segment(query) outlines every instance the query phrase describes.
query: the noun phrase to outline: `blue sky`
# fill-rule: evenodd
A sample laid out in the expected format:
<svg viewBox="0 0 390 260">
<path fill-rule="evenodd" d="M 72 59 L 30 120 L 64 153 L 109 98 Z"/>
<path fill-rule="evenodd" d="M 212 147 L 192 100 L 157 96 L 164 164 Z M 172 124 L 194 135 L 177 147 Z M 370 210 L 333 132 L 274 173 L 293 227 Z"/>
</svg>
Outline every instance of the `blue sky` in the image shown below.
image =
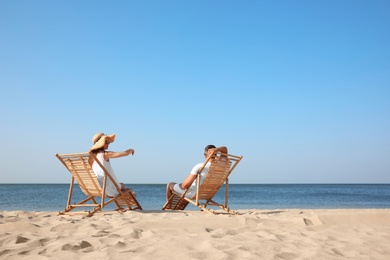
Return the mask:
<svg viewBox="0 0 390 260">
<path fill-rule="evenodd" d="M 230 153 L 245 156 L 231 177 L 231 183 L 390 183 L 390 29 L 389 1 L 353 1 L 0 1 L 0 107 L 2 143 L 0 173 L 1 183 L 69 183 L 70 176 L 54 155 L 58 153 L 84 152 L 90 148 L 92 136 L 97 132 L 116 133 L 118 137 L 109 150 L 119 151 L 134 147 L 135 156 L 111 161 L 119 179 L 126 183 L 154 183 L 181 182 L 195 163 L 203 161 L 203 148 L 208 144 L 227 145 Z"/>
</svg>

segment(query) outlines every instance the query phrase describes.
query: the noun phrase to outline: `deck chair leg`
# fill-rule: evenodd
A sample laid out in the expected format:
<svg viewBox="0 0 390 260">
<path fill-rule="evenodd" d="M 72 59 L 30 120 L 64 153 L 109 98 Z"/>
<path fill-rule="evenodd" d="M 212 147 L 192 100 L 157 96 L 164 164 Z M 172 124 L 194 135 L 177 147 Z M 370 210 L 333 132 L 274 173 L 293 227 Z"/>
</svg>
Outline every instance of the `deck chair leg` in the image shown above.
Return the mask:
<svg viewBox="0 0 390 260">
<path fill-rule="evenodd" d="M 231 208 L 224 206 L 219 206 L 219 208 L 220 208 L 226 212 L 232 214 L 236 214 L 236 212 L 232 210 L 229 209 Z"/>
<path fill-rule="evenodd" d="M 80 205 L 81 205 L 89 201 L 90 200 L 94 201 L 95 206 L 97 204 L 93 197 L 89 197 L 85 199 L 84 200 L 77 203 L 76 204 L 68 205 L 67 208 L 64 209 L 64 211 L 58 213 L 61 215 L 65 214 L 65 213 L 69 212 L 74 209 Z"/>
<path fill-rule="evenodd" d="M 98 204 L 94 197 L 91 197 L 91 201 L 92 200 L 94 204 Z"/>
<path fill-rule="evenodd" d="M 73 175 L 71 179 L 70 186 L 68 196 L 67 204 L 65 210 L 70 208 L 71 201 L 72 197 L 74 182 L 74 178 Z"/>
<path fill-rule="evenodd" d="M 204 211 L 209 214 L 214 215 L 215 214 L 213 210 L 210 209 L 205 206 L 201 205 L 203 206 L 200 206 L 198 207 L 202 210 L 200 211 Z"/>
<path fill-rule="evenodd" d="M 114 201 L 114 202 L 118 209 L 122 207 L 120 205 L 115 199 Z"/>
<path fill-rule="evenodd" d="M 228 187 L 229 183 L 228 178 L 226 178 L 225 185 L 226 188 L 225 193 L 225 204 L 224 204 L 226 208 L 228 204 Z"/>
<path fill-rule="evenodd" d="M 89 211 L 87 215 L 86 216 L 86 217 L 90 217 L 95 213 L 98 211 L 100 211 L 102 209 L 100 205 L 96 207 L 91 211 Z"/>
</svg>

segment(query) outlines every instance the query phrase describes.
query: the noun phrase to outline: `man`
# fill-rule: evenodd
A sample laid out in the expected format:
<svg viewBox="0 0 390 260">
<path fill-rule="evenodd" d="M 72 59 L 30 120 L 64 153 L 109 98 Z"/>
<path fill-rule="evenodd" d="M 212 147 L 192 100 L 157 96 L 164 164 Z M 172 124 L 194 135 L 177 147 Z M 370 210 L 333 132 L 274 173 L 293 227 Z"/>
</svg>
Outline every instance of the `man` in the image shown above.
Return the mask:
<svg viewBox="0 0 390 260">
<path fill-rule="evenodd" d="M 197 163 L 192 169 L 190 173 L 182 183 L 177 183 L 171 182 L 167 184 L 166 191 L 166 200 L 168 200 L 174 191 L 182 195 L 186 189 L 189 188 L 186 194 L 186 197 L 191 198 L 195 195 L 197 187 L 197 176 L 198 172 L 204 163 Z M 228 150 L 226 146 L 216 147 L 213 145 L 206 145 L 204 152 L 205 159 L 206 158 L 215 151 L 227 154 Z M 200 173 L 200 183 L 201 185 L 208 172 L 211 162 L 208 162 Z"/>
</svg>

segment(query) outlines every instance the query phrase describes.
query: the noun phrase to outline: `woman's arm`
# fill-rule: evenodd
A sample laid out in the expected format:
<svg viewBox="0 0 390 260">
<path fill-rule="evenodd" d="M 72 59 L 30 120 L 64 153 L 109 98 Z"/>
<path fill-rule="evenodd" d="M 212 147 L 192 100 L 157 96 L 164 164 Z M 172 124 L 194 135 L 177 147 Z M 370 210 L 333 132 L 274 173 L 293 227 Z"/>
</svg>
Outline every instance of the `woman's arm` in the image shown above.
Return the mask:
<svg viewBox="0 0 390 260">
<path fill-rule="evenodd" d="M 113 158 L 117 158 L 122 157 L 130 155 L 128 154 L 134 155 L 134 149 L 129 149 L 121 152 L 117 152 L 107 151 L 104 153 L 104 157 L 107 162 L 109 160 L 107 159 Z"/>
</svg>

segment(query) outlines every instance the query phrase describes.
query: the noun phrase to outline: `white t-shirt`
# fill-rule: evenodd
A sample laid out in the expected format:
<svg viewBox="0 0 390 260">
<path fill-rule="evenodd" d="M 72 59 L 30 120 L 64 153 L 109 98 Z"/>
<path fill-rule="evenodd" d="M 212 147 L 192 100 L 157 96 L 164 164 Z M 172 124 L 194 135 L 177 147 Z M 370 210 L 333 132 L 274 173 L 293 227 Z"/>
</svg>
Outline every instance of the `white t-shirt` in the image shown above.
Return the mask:
<svg viewBox="0 0 390 260">
<path fill-rule="evenodd" d="M 99 152 L 101 153 L 96 154 L 96 156 L 99 161 L 103 166 L 110 174 L 113 178 L 114 180 L 117 184 L 119 188 L 121 187 L 120 183 L 119 183 L 115 174 L 111 166 L 110 161 L 105 161 L 104 156 L 104 152 Z M 92 165 L 92 168 L 95 174 L 96 175 L 100 185 L 103 186 L 104 180 L 104 176 L 105 174 L 103 170 L 100 166 L 99 164 L 94 161 Z M 119 194 L 119 193 L 115 186 L 112 182 L 110 178 L 107 177 L 106 184 L 106 189 L 105 191 L 106 195 L 111 196 L 115 196 Z"/>
<path fill-rule="evenodd" d="M 186 192 L 186 197 L 191 198 L 196 194 L 197 184 L 197 179 L 195 179 L 195 180 L 190 187 L 187 193 Z M 200 185 L 202 184 L 204 180 L 208 173 L 211 164 L 212 163 L 208 162 L 203 169 L 200 174 Z M 190 173 L 192 175 L 197 175 L 197 174 L 199 170 L 203 165 L 205 163 L 197 163 L 193 168 Z"/>
</svg>

